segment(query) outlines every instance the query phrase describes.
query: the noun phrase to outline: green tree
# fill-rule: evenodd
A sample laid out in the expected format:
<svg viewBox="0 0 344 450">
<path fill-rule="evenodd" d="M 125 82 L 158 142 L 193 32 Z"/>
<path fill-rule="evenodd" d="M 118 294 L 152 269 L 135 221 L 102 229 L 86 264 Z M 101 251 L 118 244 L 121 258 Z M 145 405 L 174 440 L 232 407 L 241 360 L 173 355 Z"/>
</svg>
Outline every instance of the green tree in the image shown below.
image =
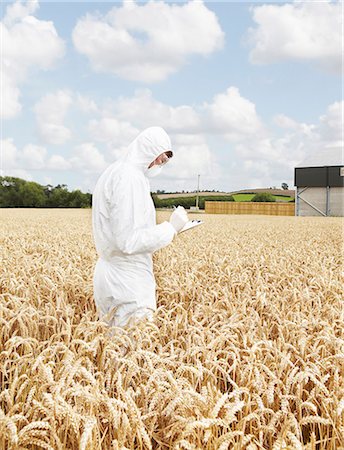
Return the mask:
<svg viewBox="0 0 344 450">
<path fill-rule="evenodd" d="M 33 182 L 27 182 L 19 187 L 19 194 L 21 198 L 22 206 L 25 207 L 40 207 L 45 206 L 46 202 L 46 198 L 43 187 L 37 183 Z"/>
<path fill-rule="evenodd" d="M 68 206 L 70 207 L 77 208 L 85 208 L 90 206 L 90 201 L 88 195 L 83 193 L 79 190 L 73 190 L 69 195 L 69 202 Z"/>
<path fill-rule="evenodd" d="M 68 207 L 69 205 L 69 195 L 70 195 L 66 186 L 67 185 L 57 185 L 56 187 L 51 190 L 51 193 L 49 199 L 48 206 L 53 207 Z"/>
<path fill-rule="evenodd" d="M 24 206 L 22 200 L 20 191 L 21 191 L 27 182 L 19 178 L 6 176 L 4 177 L 0 177 L 0 207 L 19 207 Z"/>
<path fill-rule="evenodd" d="M 258 193 L 253 197 L 251 201 L 254 202 L 276 202 L 276 198 L 272 195 L 268 193 Z"/>
<path fill-rule="evenodd" d="M 0 207 L 53 207 L 65 207 L 86 208 L 91 206 L 92 202 L 92 194 L 88 193 L 83 193 L 79 190 L 69 192 L 66 184 L 59 184 L 54 187 L 50 184 L 43 186 L 38 183 L 24 180 L 19 178 L 6 176 L 7 177 L 0 177 Z"/>
</svg>

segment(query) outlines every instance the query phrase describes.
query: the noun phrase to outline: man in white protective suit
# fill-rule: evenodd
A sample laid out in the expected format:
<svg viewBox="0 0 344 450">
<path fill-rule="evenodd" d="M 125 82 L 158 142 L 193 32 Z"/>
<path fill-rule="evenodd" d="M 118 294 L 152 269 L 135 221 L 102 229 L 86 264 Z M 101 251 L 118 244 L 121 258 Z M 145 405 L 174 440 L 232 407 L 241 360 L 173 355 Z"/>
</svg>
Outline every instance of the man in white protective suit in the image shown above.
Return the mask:
<svg viewBox="0 0 344 450">
<path fill-rule="evenodd" d="M 173 156 L 170 138 L 161 127 L 150 127 L 145 130 L 131 143 L 122 157 L 107 168 L 98 179 L 93 193 L 92 204 L 92 220 L 94 239 L 99 258 L 96 264 L 93 280 L 95 301 L 99 314 L 99 318 L 112 326 L 124 326 L 132 319 L 151 318 L 156 308 L 156 285 L 153 272 L 152 253 L 168 245 L 188 221 L 187 213 L 183 208 L 173 211 L 169 221 L 156 225 L 156 214 L 150 191 L 149 177 L 154 176 L 160 172 L 163 165 Z"/>
</svg>

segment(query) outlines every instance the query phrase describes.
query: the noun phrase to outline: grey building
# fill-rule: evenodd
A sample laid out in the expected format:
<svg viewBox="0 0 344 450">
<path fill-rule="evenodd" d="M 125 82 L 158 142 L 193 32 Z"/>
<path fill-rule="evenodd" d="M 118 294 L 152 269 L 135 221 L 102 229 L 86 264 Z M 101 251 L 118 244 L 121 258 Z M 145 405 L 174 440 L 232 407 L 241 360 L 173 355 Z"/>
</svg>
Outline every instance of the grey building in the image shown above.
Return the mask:
<svg viewBox="0 0 344 450">
<path fill-rule="evenodd" d="M 301 164 L 295 167 L 294 178 L 294 183 L 296 188 L 295 197 L 295 214 L 298 216 L 344 216 L 344 153 L 341 147 L 335 148 L 325 148 L 313 155 Z"/>
</svg>

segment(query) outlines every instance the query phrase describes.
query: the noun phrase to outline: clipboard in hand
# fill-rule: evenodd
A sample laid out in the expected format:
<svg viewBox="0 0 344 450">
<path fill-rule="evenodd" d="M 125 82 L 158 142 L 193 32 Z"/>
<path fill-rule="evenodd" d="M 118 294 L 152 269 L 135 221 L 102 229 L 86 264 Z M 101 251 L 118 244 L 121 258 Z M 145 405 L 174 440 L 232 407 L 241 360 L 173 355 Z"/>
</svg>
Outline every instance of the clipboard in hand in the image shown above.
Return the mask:
<svg viewBox="0 0 344 450">
<path fill-rule="evenodd" d="M 178 232 L 181 233 L 185 231 L 189 230 L 200 225 L 204 223 L 203 221 L 199 220 L 190 220 L 190 221 L 186 223 L 184 227 Z"/>
</svg>

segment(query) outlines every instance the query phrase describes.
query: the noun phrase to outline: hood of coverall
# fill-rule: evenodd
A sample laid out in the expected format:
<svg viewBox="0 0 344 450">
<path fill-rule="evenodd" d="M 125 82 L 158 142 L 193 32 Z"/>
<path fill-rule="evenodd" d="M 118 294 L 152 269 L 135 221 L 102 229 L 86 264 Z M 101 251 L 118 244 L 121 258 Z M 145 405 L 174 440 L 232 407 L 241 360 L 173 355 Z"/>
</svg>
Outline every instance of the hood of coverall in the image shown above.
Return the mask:
<svg viewBox="0 0 344 450">
<path fill-rule="evenodd" d="M 126 162 L 139 168 L 144 172 L 148 171 L 148 166 L 161 154 L 167 151 L 171 151 L 171 142 L 169 137 L 163 128 L 159 127 L 150 127 L 141 132 L 128 147 L 127 152 L 123 159 Z"/>
</svg>

